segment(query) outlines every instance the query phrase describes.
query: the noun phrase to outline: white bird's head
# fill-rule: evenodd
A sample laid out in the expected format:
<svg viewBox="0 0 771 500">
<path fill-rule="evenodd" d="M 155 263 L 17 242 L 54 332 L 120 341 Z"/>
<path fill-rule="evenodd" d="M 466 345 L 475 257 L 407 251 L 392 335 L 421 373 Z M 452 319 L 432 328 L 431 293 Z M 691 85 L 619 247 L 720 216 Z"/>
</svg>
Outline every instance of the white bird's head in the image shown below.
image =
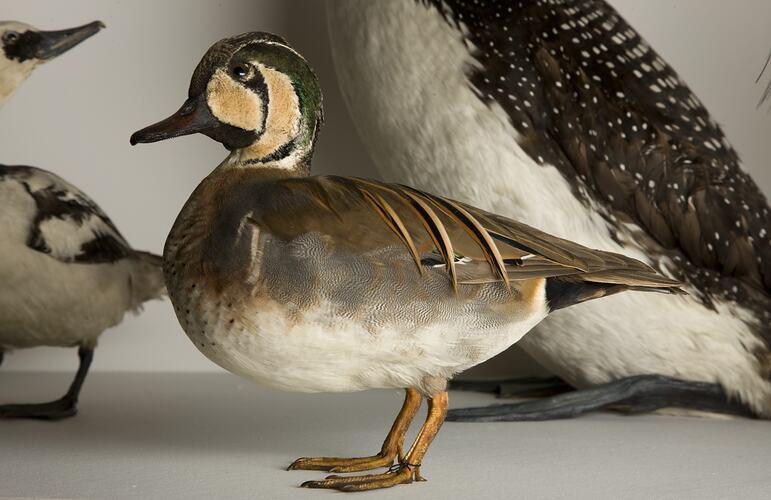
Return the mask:
<svg viewBox="0 0 771 500">
<path fill-rule="evenodd" d="M 79 27 L 55 31 L 41 31 L 32 26 L 16 21 L 0 21 L 0 104 L 1 106 L 27 78 L 35 67 L 60 55 L 98 32 L 105 25 L 98 20 Z"/>
</svg>

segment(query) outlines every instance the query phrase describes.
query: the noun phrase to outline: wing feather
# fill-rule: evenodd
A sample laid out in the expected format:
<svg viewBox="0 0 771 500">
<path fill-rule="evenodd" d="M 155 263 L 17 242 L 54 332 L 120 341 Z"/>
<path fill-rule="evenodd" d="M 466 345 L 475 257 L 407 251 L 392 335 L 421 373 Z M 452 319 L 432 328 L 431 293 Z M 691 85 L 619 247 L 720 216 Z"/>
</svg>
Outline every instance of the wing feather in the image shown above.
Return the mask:
<svg viewBox="0 0 771 500">
<path fill-rule="evenodd" d="M 275 203 L 276 209 L 262 216 L 276 233 L 291 239 L 307 231 L 317 231 L 332 236 L 336 244 L 352 252 L 376 252 L 385 245 L 401 244 L 412 261 L 420 268 L 430 262 L 443 265 L 453 286 L 500 282 L 506 285 L 511 281 L 560 276 L 572 276 L 581 280 L 639 287 L 677 287 L 679 282 L 662 276 L 645 264 L 626 256 L 587 248 L 572 242 L 555 237 L 516 221 L 449 199 L 404 186 L 365 179 L 329 176 L 276 181 L 286 189 L 265 189 L 266 193 L 292 197 L 294 201 L 280 200 Z M 296 214 L 286 208 L 298 206 Z M 335 217 L 323 216 L 331 211 Z M 309 209 L 318 206 L 322 211 Z"/>
</svg>

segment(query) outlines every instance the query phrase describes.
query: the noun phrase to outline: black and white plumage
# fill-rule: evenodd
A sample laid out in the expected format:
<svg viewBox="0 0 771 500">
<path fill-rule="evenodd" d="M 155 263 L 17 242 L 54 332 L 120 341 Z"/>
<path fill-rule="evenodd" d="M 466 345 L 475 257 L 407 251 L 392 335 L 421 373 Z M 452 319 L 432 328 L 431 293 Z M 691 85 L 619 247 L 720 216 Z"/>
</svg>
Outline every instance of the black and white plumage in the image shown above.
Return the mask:
<svg viewBox="0 0 771 500">
<path fill-rule="evenodd" d="M 652 296 L 618 297 L 572 309 L 553 316 L 520 343 L 528 353 L 576 387 L 588 387 L 638 375 L 655 375 L 714 384 L 761 416 L 771 416 L 771 240 L 768 203 L 756 184 L 741 168 L 737 156 L 717 124 L 679 76 L 612 7 L 602 0 L 536 0 L 522 1 L 406 0 L 383 2 L 329 1 L 332 44 L 344 94 L 357 126 L 384 175 L 428 189 L 439 190 L 586 245 L 632 255 L 687 283 L 690 296 L 667 304 Z"/>
<path fill-rule="evenodd" d="M 158 256 L 133 250 L 98 206 L 80 190 L 50 172 L 28 166 L 8 166 L 0 164 L 0 314 L 0 364 L 6 351 L 37 346 L 79 347 L 80 367 L 66 395 L 50 403 L 0 405 L 0 418 L 65 418 L 76 414 L 78 396 L 88 371 L 98 337 L 104 330 L 119 323 L 127 311 L 138 311 L 144 301 L 162 296 L 165 290 Z M 41 31 L 27 24 L 14 21 L 0 21 L 0 106 L 10 97 L 38 65 L 58 56 L 98 32 L 104 25 L 98 21 L 74 28 L 55 31 Z"/>
<path fill-rule="evenodd" d="M 165 294 L 160 257 L 132 249 L 110 220 L 94 202 L 78 189 L 52 173 L 33 167 L 0 165 L 0 276 L 0 354 L 15 349 L 43 346 L 77 347 L 81 349 L 81 369 L 68 395 L 57 402 L 40 405 L 0 405 L 0 417 L 62 418 L 74 414 L 77 394 L 99 334 L 120 322 L 127 311 L 139 311 L 143 302 Z"/>
<path fill-rule="evenodd" d="M 78 27 L 53 31 L 42 31 L 25 23 L 14 21 L 0 21 L 0 106 L 8 99 L 30 75 L 36 67 L 64 53 L 95 34 L 105 26 L 102 22 L 96 21 Z"/>
</svg>

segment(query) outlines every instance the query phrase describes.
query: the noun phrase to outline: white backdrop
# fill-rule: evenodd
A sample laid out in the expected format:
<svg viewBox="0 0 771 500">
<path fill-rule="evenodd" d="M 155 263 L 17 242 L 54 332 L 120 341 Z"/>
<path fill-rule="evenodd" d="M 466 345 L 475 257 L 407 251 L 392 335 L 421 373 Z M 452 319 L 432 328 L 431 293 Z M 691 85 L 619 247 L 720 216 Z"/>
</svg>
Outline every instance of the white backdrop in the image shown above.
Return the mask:
<svg viewBox="0 0 771 500">
<path fill-rule="evenodd" d="M 170 114 L 184 101 L 191 72 L 204 52 L 216 39 L 246 31 L 267 30 L 284 36 L 307 57 L 317 71 L 325 90 L 326 126 L 321 136 L 314 168 L 316 172 L 375 176 L 340 99 L 329 52 L 322 0 L 224 0 L 220 1 L 146 0 L 2 0 L 0 18 L 25 21 L 44 29 L 58 29 L 100 19 L 108 28 L 63 57 L 37 70 L 26 84 L 0 111 L 0 163 L 29 164 L 52 170 L 83 189 L 102 206 L 134 247 L 159 252 L 175 216 L 192 189 L 226 154 L 220 145 L 202 136 L 188 137 L 152 145 L 129 147 L 128 138 L 133 131 Z M 765 192 L 771 194 L 771 114 L 755 107 L 763 88 L 753 82 L 771 46 L 771 2 L 764 0 L 725 1 L 721 0 L 614 0 L 610 1 L 686 79 L 720 123 Z M 219 370 L 198 353 L 179 328 L 168 302 L 149 303 L 141 317 L 130 317 L 103 336 L 94 363 L 94 370 L 167 371 Z M 75 369 L 75 350 L 40 348 L 11 353 L 2 370 L 50 370 Z"/>
</svg>

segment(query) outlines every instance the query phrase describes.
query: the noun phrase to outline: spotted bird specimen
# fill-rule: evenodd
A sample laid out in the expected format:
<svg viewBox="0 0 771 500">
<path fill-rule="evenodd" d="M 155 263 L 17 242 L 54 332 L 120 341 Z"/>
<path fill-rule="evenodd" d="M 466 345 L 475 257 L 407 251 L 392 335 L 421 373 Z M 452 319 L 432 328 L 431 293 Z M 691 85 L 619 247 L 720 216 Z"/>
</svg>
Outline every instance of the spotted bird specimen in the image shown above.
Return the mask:
<svg viewBox="0 0 771 500">
<path fill-rule="evenodd" d="M 307 482 L 303 486 L 354 491 L 387 487 L 419 480 L 422 460 L 447 413 L 446 379 L 493 356 L 514 343 L 552 310 L 628 290 L 658 291 L 663 298 L 680 291 L 676 283 L 634 259 L 586 248 L 492 213 L 405 186 L 355 178 L 310 176 L 310 163 L 322 118 L 321 93 L 316 77 L 306 61 L 280 37 L 265 33 L 249 33 L 219 41 L 209 49 L 193 74 L 186 103 L 172 116 L 133 134 L 131 143 L 150 142 L 200 132 L 222 143 L 231 153 L 195 190 L 177 218 L 164 247 L 164 271 L 171 299 L 182 328 L 202 353 L 222 367 L 250 379 L 282 389 L 306 392 L 406 388 L 406 400 L 379 454 L 362 458 L 300 458 L 289 468 L 353 472 L 389 466 L 399 454 L 399 464 L 383 474 L 342 477 Z M 413 445 L 402 455 L 405 433 L 423 398 L 428 399 L 429 413 Z"/>
<path fill-rule="evenodd" d="M 579 391 L 525 403 L 451 412 L 449 418 L 460 420 L 526 420 L 570 417 L 601 408 L 620 406 L 633 413 L 668 408 L 771 417 L 771 240 L 768 202 L 751 178 L 740 167 L 738 156 L 705 108 L 678 75 L 614 9 L 603 0 L 396 0 L 385 2 L 330 0 L 328 6 L 332 45 L 343 93 L 360 132 L 383 176 L 454 196 L 586 245 L 639 258 L 665 274 L 685 282 L 689 296 L 672 301 L 650 294 L 623 294 L 556 313 L 520 343 L 524 350 Z"/>
</svg>

